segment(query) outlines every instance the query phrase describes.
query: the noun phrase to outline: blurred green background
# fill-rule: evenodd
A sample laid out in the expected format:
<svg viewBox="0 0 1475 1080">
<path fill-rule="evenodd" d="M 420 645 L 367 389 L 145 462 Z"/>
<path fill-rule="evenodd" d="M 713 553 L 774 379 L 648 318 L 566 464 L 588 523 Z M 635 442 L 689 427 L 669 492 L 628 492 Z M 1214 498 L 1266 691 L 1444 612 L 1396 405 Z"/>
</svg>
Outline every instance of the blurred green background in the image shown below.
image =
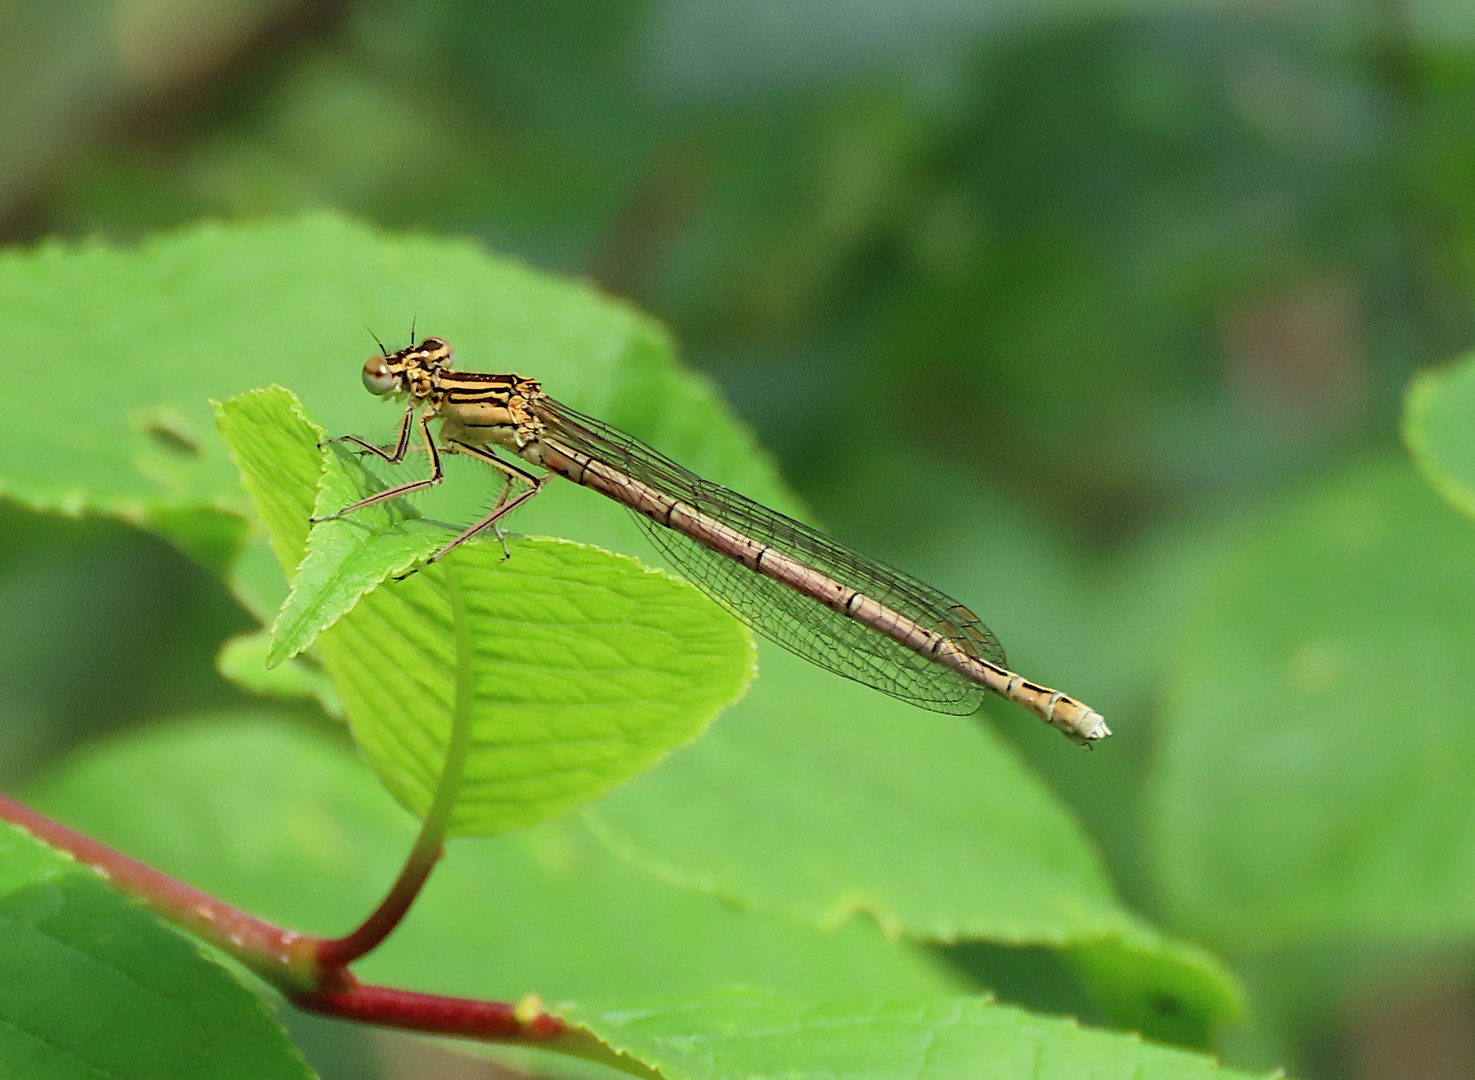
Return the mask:
<svg viewBox="0 0 1475 1080">
<path fill-rule="evenodd" d="M 1082 816 L 1134 906 L 1227 956 L 1250 985 L 1254 1014 L 1221 1048 L 1231 1061 L 1318 1077 L 1475 1077 L 1475 1014 L 1467 927 L 1406 918 L 1281 920 L 1273 933 L 1216 912 L 1196 919 L 1174 829 L 1185 769 L 1171 733 L 1194 730 L 1192 688 L 1216 685 L 1202 658 L 1226 603 L 1266 601 L 1253 553 L 1321 492 L 1356 491 L 1423 534 L 1466 527 L 1415 486 L 1397 439 L 1403 389 L 1412 374 L 1469 348 L 1475 302 L 1475 8 L 1465 0 L 910 0 L 519 0 L 121 0 L 87 3 L 0 0 L 0 243 L 95 237 L 120 243 L 204 217 L 247 219 L 334 206 L 389 228 L 471 236 L 542 269 L 585 277 L 667 322 L 688 362 L 714 379 L 832 532 L 959 594 L 997 630 L 1019 668 L 1106 711 L 1118 734 L 1099 754 L 1074 755 L 1015 716 L 1001 726 Z M 18 785 L 90 735 L 174 712 L 245 700 L 212 669 L 219 641 L 252 625 L 216 581 L 162 542 L 115 524 L 46 519 L 0 508 L 0 783 Z M 451 1075 L 400 1045 L 297 1020 L 325 1076 Z M 1244 737 L 1276 755 L 1274 698 Z M 65 409 L 10 380 L 7 407 Z M 1318 659 L 1290 636 L 1286 660 L 1315 684 Z M 1265 602 L 1257 617 L 1294 627 L 1298 610 Z M 1325 585 L 1328 595 L 1361 590 L 1352 573 Z M 1390 544 L 1388 559 L 1419 561 L 1424 549 Z M 393 347 L 410 329 L 405 327 L 374 327 Z M 1308 797 L 1336 803 L 1330 780 Z M 10 342 L 12 365 L 33 350 Z"/>
</svg>

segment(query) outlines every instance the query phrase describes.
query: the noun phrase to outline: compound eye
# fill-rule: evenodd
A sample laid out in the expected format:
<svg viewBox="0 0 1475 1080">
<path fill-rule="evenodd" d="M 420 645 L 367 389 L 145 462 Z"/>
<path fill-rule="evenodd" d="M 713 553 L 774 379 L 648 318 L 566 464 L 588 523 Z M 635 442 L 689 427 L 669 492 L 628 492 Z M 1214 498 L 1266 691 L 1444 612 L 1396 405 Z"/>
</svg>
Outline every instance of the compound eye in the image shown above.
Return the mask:
<svg viewBox="0 0 1475 1080">
<path fill-rule="evenodd" d="M 366 362 L 362 374 L 363 384 L 368 391 L 377 396 L 384 396 L 394 391 L 399 380 L 390 368 L 384 356 L 373 356 Z"/>
<path fill-rule="evenodd" d="M 453 356 L 453 349 L 445 339 L 433 336 L 423 339 L 417 347 L 417 351 L 429 361 L 449 367 Z"/>
</svg>

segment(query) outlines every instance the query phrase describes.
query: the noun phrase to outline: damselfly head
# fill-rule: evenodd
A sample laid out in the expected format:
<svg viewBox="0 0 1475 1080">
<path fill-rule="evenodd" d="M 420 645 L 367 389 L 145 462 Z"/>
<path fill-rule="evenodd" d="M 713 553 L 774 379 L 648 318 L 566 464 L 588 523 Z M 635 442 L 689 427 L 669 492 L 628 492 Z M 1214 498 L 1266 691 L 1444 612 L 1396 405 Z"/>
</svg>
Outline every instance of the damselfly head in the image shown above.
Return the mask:
<svg viewBox="0 0 1475 1080">
<path fill-rule="evenodd" d="M 418 395 L 428 392 L 434 373 L 449 372 L 454 354 L 452 347 L 443 338 L 429 337 L 417 344 L 395 352 L 372 356 L 366 361 L 362 374 L 363 383 L 370 392 L 381 397 L 403 393 L 408 388 Z"/>
</svg>

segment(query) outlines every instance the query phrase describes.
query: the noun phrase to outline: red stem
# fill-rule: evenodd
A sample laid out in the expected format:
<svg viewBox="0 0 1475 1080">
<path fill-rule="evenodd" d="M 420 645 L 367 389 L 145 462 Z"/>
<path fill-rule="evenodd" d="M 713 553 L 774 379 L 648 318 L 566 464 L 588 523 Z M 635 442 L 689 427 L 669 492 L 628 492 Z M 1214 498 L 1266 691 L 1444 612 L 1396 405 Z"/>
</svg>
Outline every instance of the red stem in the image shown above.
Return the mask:
<svg viewBox="0 0 1475 1080">
<path fill-rule="evenodd" d="M 346 943 L 381 939 L 403 915 L 434 859 L 423 866 L 415 882 L 409 864 L 389 896 L 364 925 L 344 939 L 331 940 L 305 935 L 272 925 L 42 815 L 0 793 L 0 818 L 20 827 L 47 844 L 68 853 L 106 878 L 118 891 L 135 898 L 166 919 L 185 928 L 243 962 L 304 1009 L 345 1019 L 415 1031 L 489 1041 L 528 1044 L 589 1056 L 599 1056 L 598 1044 L 587 1034 L 550 1015 L 532 997 L 520 1005 L 441 996 L 360 983 L 343 963 L 324 963 L 324 957 L 354 953 Z"/>
<path fill-rule="evenodd" d="M 565 1029 L 561 1021 L 540 1011 L 537 1005 L 525 1008 L 507 1003 L 436 996 L 360 983 L 345 971 L 349 982 L 337 990 L 320 990 L 296 996 L 293 1001 L 301 1008 L 346 1019 L 443 1035 L 505 1040 L 548 1039 L 563 1034 Z"/>
<path fill-rule="evenodd" d="M 360 926 L 345 937 L 320 943 L 317 961 L 327 967 L 344 967 L 376 948 L 402 921 L 443 852 L 443 846 L 459 793 L 472 734 L 472 707 L 475 697 L 475 674 L 470 630 L 454 561 L 441 563 L 440 568 L 451 612 L 456 648 L 455 695 L 441 776 L 413 847 L 395 883 L 380 904 Z"/>
<path fill-rule="evenodd" d="M 225 950 L 261 973 L 277 972 L 276 983 L 285 975 L 290 983 L 312 984 L 294 976 L 309 974 L 301 969 L 315 959 L 314 940 L 298 933 L 273 926 L 38 813 L 6 795 L 0 793 L 0 818 L 22 827 L 38 839 L 92 867 L 122 893 L 137 898 L 155 912 Z"/>
<path fill-rule="evenodd" d="M 359 958 L 376 949 L 410 911 L 410 907 L 440 857 L 439 853 L 419 864 L 411 857 L 381 902 L 356 930 L 344 936 L 320 941 L 317 947 L 317 961 L 326 968 L 345 968 Z"/>
<path fill-rule="evenodd" d="M 422 854 L 418 845 L 382 902 L 358 928 L 342 938 L 321 940 L 317 946 L 316 959 L 324 968 L 342 968 L 352 963 L 377 947 L 398 925 L 408 912 L 442 852 L 439 848 L 427 857 L 416 858 Z"/>
</svg>

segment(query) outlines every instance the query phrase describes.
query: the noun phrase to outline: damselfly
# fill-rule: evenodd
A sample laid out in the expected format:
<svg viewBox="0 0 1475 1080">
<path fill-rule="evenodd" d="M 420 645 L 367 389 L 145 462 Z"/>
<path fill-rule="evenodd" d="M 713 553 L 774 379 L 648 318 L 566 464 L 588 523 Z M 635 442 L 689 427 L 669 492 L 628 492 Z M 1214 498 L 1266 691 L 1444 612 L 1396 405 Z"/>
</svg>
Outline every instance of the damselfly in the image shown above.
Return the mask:
<svg viewBox="0 0 1475 1080">
<path fill-rule="evenodd" d="M 408 401 L 396 444 L 387 450 L 354 435 L 343 438 L 394 464 L 408 453 L 417 416 L 432 475 L 378 492 L 328 516 L 336 518 L 377 503 L 434 486 L 443 480 L 442 452 L 479 458 L 505 476 L 505 486 L 491 511 L 429 559 L 433 562 L 496 523 L 539 491 L 549 475 L 558 475 L 623 503 L 681 573 L 760 634 L 820 666 L 927 709 L 963 715 L 975 711 L 987 689 L 1021 705 L 1082 746 L 1111 734 L 1101 714 L 1060 692 L 1034 683 L 1010 671 L 998 639 L 968 608 L 910 576 L 846 548 L 822 533 L 687 470 L 629 434 L 568 407 L 545 394 L 537 381 L 517 376 L 452 371 L 453 350 L 444 339 L 429 337 L 405 349 L 369 358 L 363 369 L 363 385 L 377 396 Z M 502 447 L 545 472 L 539 476 L 498 456 L 493 447 Z M 429 426 L 440 423 L 439 444 Z"/>
</svg>

